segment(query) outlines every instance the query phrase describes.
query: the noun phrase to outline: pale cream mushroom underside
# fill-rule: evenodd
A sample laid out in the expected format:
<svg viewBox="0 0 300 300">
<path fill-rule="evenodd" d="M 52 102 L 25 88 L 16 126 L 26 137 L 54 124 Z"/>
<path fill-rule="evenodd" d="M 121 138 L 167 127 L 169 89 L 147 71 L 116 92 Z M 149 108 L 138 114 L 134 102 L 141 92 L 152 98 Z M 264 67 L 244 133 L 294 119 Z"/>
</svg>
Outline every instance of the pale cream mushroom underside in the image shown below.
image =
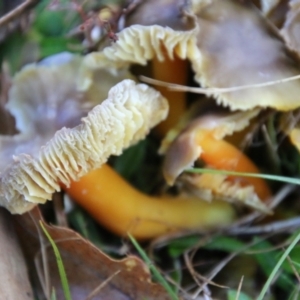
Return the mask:
<svg viewBox="0 0 300 300">
<path fill-rule="evenodd" d="M 171 28 L 155 25 L 151 26 L 133 25 L 118 33 L 118 41 L 100 52 L 91 53 L 85 57 L 85 64 L 91 68 L 101 67 L 106 64 L 112 64 L 117 68 L 127 68 L 132 64 L 139 64 L 144 65 L 155 56 L 160 60 L 164 60 L 165 55 L 173 59 L 175 52 L 180 58 L 189 60 L 195 73 L 195 79 L 202 87 L 215 88 L 226 88 L 265 83 L 282 79 L 300 74 L 300 65 L 289 52 L 275 27 L 271 26 L 254 6 L 237 1 L 229 0 L 217 0 L 205 1 L 193 0 L 192 6 L 196 11 L 190 11 L 190 17 L 194 19 L 195 25 L 193 29 L 185 31 L 176 31 Z M 300 81 L 290 81 L 257 88 L 251 88 L 230 92 L 211 91 L 211 95 L 220 103 L 232 109 L 248 110 L 257 107 L 270 107 L 284 111 L 294 109 L 300 106 Z M 82 88 L 85 88 L 92 82 L 88 80 L 82 81 Z"/>
<path fill-rule="evenodd" d="M 64 81 L 63 76 L 58 76 L 67 66 L 59 66 L 54 72 L 48 70 L 51 76 L 47 72 L 47 67 L 39 67 L 38 71 L 34 71 L 34 67 L 29 66 L 23 72 L 35 73 L 27 81 L 20 80 L 25 73 L 21 73 L 15 80 L 10 95 L 10 101 L 8 106 L 16 117 L 18 129 L 31 120 L 35 125 L 15 136 L 0 136 L 1 171 L 0 180 L 0 204 L 5 207 L 13 213 L 22 213 L 29 210 L 38 203 L 43 203 L 51 198 L 53 193 L 60 190 L 60 183 L 68 186 L 71 180 L 77 180 L 82 176 L 105 163 L 110 155 L 120 155 L 123 149 L 135 143 L 146 136 L 150 129 L 166 117 L 168 110 L 168 105 L 166 101 L 158 92 L 144 84 L 137 84 L 133 81 L 128 79 L 122 81 L 110 89 L 107 100 L 99 99 L 100 105 L 96 106 L 79 122 L 84 110 L 76 106 L 91 105 L 90 100 L 97 97 L 90 89 L 83 92 L 76 91 L 76 84 L 71 80 Z M 18 108 L 18 103 L 27 97 L 13 100 L 13 96 L 19 95 L 20 92 L 30 95 L 37 101 L 43 102 L 42 95 L 49 100 L 49 95 L 56 95 L 48 102 L 49 108 L 36 104 L 36 112 L 33 103 L 24 103 L 23 108 Z M 58 116 L 57 120 L 52 120 L 57 113 L 50 103 L 64 109 L 64 100 L 68 103 L 70 109 L 77 112 L 77 116 L 67 115 Z M 55 126 L 67 126 L 74 123 L 80 124 L 72 128 L 63 128 L 59 130 Z M 76 69 L 73 69 L 72 77 L 76 79 Z M 46 79 L 37 80 L 42 73 Z M 64 113 L 68 113 L 68 107 L 65 107 Z M 66 83 L 65 88 L 59 87 Z M 101 86 L 101 80 L 96 83 Z M 43 115 L 46 121 L 43 125 Z M 43 73 L 38 72 L 44 68 Z M 75 93 L 77 97 L 70 96 Z M 50 130 L 46 130 L 49 124 Z"/>
</svg>

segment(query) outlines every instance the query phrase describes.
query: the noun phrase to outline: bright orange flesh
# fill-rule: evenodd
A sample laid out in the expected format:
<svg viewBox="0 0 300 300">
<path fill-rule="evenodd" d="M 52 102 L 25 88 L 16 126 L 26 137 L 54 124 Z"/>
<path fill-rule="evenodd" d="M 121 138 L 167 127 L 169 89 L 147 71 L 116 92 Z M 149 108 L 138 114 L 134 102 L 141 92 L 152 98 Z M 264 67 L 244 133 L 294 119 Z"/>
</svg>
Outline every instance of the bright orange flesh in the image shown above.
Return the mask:
<svg viewBox="0 0 300 300">
<path fill-rule="evenodd" d="M 71 186 L 65 189 L 68 194 L 80 205 L 86 210 L 100 223 L 116 234 L 125 236 L 130 232 L 136 239 L 148 239 L 157 237 L 167 233 L 181 230 L 194 229 L 205 229 L 223 226 L 229 224 L 234 218 L 234 212 L 230 204 L 216 201 L 209 203 L 196 198 L 189 198 L 153 197 L 145 195 L 129 185 L 126 181 L 107 165 L 103 165 L 101 168 L 91 172 L 82 178 L 77 182 L 72 182 Z"/>
<path fill-rule="evenodd" d="M 172 83 L 185 85 L 187 81 L 188 68 L 188 64 L 186 60 L 180 60 L 175 54 L 174 60 L 169 59 L 166 54 L 166 59 L 162 62 L 155 58 L 152 61 L 153 78 L 159 80 Z M 176 125 L 182 115 L 185 111 L 186 107 L 186 92 L 177 92 L 171 91 L 164 87 L 156 86 L 155 89 L 161 92 L 162 95 L 168 100 L 169 104 L 169 113 L 167 119 L 158 125 L 155 131 L 162 137 L 171 129 Z"/>
<path fill-rule="evenodd" d="M 198 143 L 201 147 L 203 151 L 201 154 L 201 158 L 207 165 L 219 170 L 223 170 L 240 172 L 255 173 L 260 173 L 259 169 L 255 165 L 247 156 L 243 154 L 240 150 L 229 143 L 223 140 L 218 140 L 214 138 L 211 134 L 207 133 L 198 133 L 196 138 Z M 232 180 L 238 179 L 246 185 L 252 185 L 254 188 L 258 196 L 262 200 L 267 200 L 271 196 L 271 192 L 265 180 L 263 179 L 250 177 L 246 177 L 228 176 Z"/>
</svg>

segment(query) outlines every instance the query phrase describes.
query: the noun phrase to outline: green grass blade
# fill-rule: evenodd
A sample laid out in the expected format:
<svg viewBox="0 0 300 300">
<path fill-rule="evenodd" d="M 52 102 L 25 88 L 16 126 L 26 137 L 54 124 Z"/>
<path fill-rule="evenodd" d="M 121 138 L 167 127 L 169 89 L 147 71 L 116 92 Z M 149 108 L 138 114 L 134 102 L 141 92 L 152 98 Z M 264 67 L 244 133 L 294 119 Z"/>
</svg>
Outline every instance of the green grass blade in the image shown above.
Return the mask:
<svg viewBox="0 0 300 300">
<path fill-rule="evenodd" d="M 179 298 L 178 297 L 169 284 L 161 274 L 155 267 L 150 259 L 145 252 L 134 238 L 134 237 L 129 234 L 128 235 L 132 243 L 139 253 L 144 261 L 152 272 L 153 276 L 157 281 L 159 283 L 163 286 L 171 298 L 173 300 L 179 300 Z"/>
<path fill-rule="evenodd" d="M 40 221 L 40 225 L 44 233 L 48 239 L 53 249 L 56 259 L 58 267 L 60 277 L 64 294 L 66 300 L 72 300 L 68 282 L 66 274 L 62 260 L 60 253 L 55 243 L 47 231 L 42 222 L 43 221 Z"/>
<path fill-rule="evenodd" d="M 258 300 L 263 300 L 263 299 L 273 280 L 276 274 L 284 261 L 287 257 L 291 251 L 299 241 L 300 239 L 300 231 L 298 234 L 289 246 L 285 251 L 275 266 L 273 270 L 260 293 L 260 294 L 257 299 Z"/>
<path fill-rule="evenodd" d="M 292 184 L 300 185 L 300 179 L 282 176 L 273 175 L 267 174 L 251 173 L 237 172 L 233 171 L 219 170 L 204 168 L 194 168 L 190 169 L 186 169 L 185 171 L 187 172 L 201 174 L 218 174 L 225 175 L 240 176 L 247 177 L 262 178 L 262 179 L 278 181 L 287 183 Z"/>
<path fill-rule="evenodd" d="M 51 298 L 49 299 L 53 300 L 57 300 L 56 296 L 56 292 L 54 287 L 53 286 L 51 294 Z"/>
<path fill-rule="evenodd" d="M 251 296 L 246 295 L 245 293 L 241 292 L 237 293 L 239 292 L 235 290 L 231 290 L 231 289 L 227 291 L 227 300 L 253 300 L 249 297 Z"/>
</svg>

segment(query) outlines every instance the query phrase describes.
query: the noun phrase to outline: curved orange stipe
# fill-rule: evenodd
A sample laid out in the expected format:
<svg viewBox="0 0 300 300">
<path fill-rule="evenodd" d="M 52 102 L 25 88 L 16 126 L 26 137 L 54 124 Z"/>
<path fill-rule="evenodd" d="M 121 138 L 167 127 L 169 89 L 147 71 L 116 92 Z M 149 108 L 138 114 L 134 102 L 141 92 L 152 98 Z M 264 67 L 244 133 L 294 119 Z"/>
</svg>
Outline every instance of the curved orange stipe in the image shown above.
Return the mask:
<svg viewBox="0 0 300 300">
<path fill-rule="evenodd" d="M 175 54 L 173 60 L 167 57 L 166 53 L 164 61 L 160 61 L 155 57 L 152 61 L 152 68 L 153 76 L 155 79 L 167 82 L 184 85 L 187 81 L 188 67 L 188 61 L 179 59 Z M 162 95 L 168 100 L 169 104 L 169 113 L 167 119 L 158 125 L 155 130 L 159 135 L 163 137 L 167 132 L 175 126 L 185 111 L 186 107 L 186 92 L 179 92 L 168 90 L 166 87 L 156 86 L 155 89 L 161 92 Z"/>
<path fill-rule="evenodd" d="M 201 159 L 208 165 L 216 169 L 221 170 L 252 173 L 260 173 L 259 169 L 256 166 L 252 161 L 237 148 L 231 144 L 223 140 L 217 140 L 209 133 L 198 132 L 196 136 L 197 143 L 201 146 L 203 152 L 201 154 Z M 254 188 L 258 196 L 262 200 L 266 200 L 271 196 L 271 192 L 265 180 L 260 178 L 246 177 L 228 176 L 232 180 L 238 179 L 245 185 L 252 185 Z"/>
<path fill-rule="evenodd" d="M 77 182 L 73 182 L 69 188 L 65 188 L 66 192 L 79 204 L 91 214 L 95 219 L 113 232 L 124 237 L 129 231 L 136 239 L 148 239 L 157 237 L 170 232 L 189 229 L 205 229 L 223 226 L 230 223 L 234 218 L 234 211 L 229 203 L 215 201 L 211 203 L 202 201 L 198 198 L 191 198 L 151 197 L 140 192 L 131 186 L 124 180 L 112 169 L 107 165 L 103 165 L 101 168 L 91 172 L 82 178 Z"/>
</svg>

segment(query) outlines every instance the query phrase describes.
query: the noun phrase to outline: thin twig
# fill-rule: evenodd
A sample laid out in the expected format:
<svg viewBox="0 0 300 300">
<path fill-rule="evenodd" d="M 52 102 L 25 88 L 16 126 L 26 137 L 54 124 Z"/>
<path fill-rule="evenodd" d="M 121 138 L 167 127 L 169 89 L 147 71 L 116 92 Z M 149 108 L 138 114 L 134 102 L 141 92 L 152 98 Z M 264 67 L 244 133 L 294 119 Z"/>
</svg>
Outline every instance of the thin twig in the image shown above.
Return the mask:
<svg viewBox="0 0 300 300">
<path fill-rule="evenodd" d="M 170 90 L 179 91 L 191 92 L 196 93 L 208 95 L 211 95 L 215 93 L 226 93 L 238 91 L 248 89 L 260 88 L 268 86 L 271 86 L 279 84 L 286 83 L 290 81 L 298 80 L 300 79 L 300 75 L 290 77 L 286 78 L 262 83 L 239 86 L 226 88 L 210 88 L 190 87 L 186 86 L 177 84 L 169 83 L 158 80 L 153 79 L 145 76 L 140 76 L 141 81 L 151 84 L 152 84 L 169 88 Z"/>
<path fill-rule="evenodd" d="M 63 196 L 61 192 L 60 193 L 56 192 L 57 193 L 54 193 L 52 198 L 53 202 L 55 215 L 56 217 L 57 225 L 63 227 L 68 227 L 68 222 L 64 208 L 63 201 Z"/>
<path fill-rule="evenodd" d="M 271 198 L 271 202 L 268 203 L 268 208 L 271 210 L 275 208 L 290 194 L 298 187 L 294 185 L 287 184 L 282 188 L 280 190 L 275 196 Z M 258 211 L 256 211 L 238 220 L 233 224 L 225 230 L 225 232 L 229 231 L 233 229 L 252 222 L 264 216 L 265 215 Z"/>
<path fill-rule="evenodd" d="M 247 235 L 267 233 L 277 232 L 288 232 L 293 231 L 298 228 L 300 227 L 300 217 L 296 217 L 294 218 L 282 221 L 278 221 L 274 222 L 264 225 L 248 227 L 236 227 L 228 231 L 229 234 L 236 235 L 244 234 Z"/>
<path fill-rule="evenodd" d="M 36 228 L 38 234 L 40 245 L 41 258 L 42 264 L 41 269 L 38 260 L 38 256 L 39 252 L 38 251 L 35 255 L 35 264 L 36 268 L 42 288 L 46 298 L 50 300 L 51 290 L 51 284 L 49 266 L 48 261 L 48 257 L 46 248 L 47 248 L 45 239 L 37 220 L 34 217 L 30 211 L 29 213 L 30 217 L 32 220 Z M 44 273 L 43 275 L 41 274 Z"/>
<path fill-rule="evenodd" d="M 300 282 L 300 276 L 298 272 L 295 267 L 294 263 L 291 259 L 290 256 L 287 256 L 287 260 L 291 267 L 294 273 L 294 274 L 298 281 L 299 284 Z"/>
<path fill-rule="evenodd" d="M 207 282 L 206 282 L 200 286 L 198 290 L 196 291 L 194 295 L 194 299 L 203 291 L 205 287 L 227 264 L 235 257 L 240 253 L 241 253 L 241 251 L 237 251 L 237 252 L 232 253 L 229 255 L 224 259 L 216 266 L 213 269 L 207 277 Z"/>
<path fill-rule="evenodd" d="M 239 284 L 236 296 L 235 300 L 238 300 L 240 295 L 241 290 L 243 282 L 244 276 L 242 276 L 240 281 Z"/>
<path fill-rule="evenodd" d="M 94 298 L 101 290 L 102 289 L 118 274 L 120 273 L 120 270 L 118 270 L 110 276 L 97 287 L 87 296 L 85 300 L 92 300 L 92 298 Z"/>
<path fill-rule="evenodd" d="M 241 253 L 242 253 L 250 247 L 255 245 L 262 241 L 262 240 L 267 238 L 271 236 L 270 235 L 263 238 L 264 239 L 259 239 L 251 242 L 240 249 L 230 254 L 226 257 L 217 265 L 212 269 L 206 277 L 207 277 L 208 282 L 212 280 L 231 260 Z M 202 292 L 207 284 L 208 283 L 204 283 L 195 293 L 194 295 L 194 299 Z"/>
<path fill-rule="evenodd" d="M 191 262 L 191 260 L 189 256 L 188 257 L 188 252 L 185 252 L 184 255 L 184 260 L 187 267 L 191 275 L 196 283 L 200 286 L 204 285 L 203 284 L 203 283 L 212 285 L 217 287 L 224 288 L 228 288 L 225 286 L 223 286 L 216 283 L 207 279 L 207 278 L 199 274 L 194 268 Z M 195 299 L 193 296 L 192 299 Z"/>
<path fill-rule="evenodd" d="M 0 27 L 1 27 L 7 24 L 20 15 L 34 4 L 38 2 L 40 0 L 25 0 L 24 2 L 19 5 L 11 11 L 0 18 Z"/>
</svg>

